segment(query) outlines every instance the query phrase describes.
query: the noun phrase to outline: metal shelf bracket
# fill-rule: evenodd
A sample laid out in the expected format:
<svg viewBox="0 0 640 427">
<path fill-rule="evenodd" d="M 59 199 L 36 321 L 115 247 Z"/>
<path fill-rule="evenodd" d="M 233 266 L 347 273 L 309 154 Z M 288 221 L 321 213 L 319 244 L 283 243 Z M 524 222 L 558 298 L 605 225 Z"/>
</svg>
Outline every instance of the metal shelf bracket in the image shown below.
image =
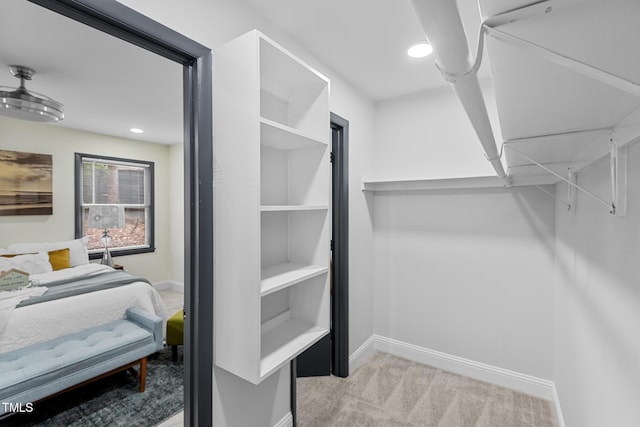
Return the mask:
<svg viewBox="0 0 640 427">
<path fill-rule="evenodd" d="M 619 148 L 614 137 L 610 138 L 611 148 L 610 163 L 611 175 L 612 207 L 611 214 L 618 217 L 625 217 L 627 208 L 627 193 L 628 189 L 627 174 L 627 154 L 628 150 L 626 146 Z"/>
<path fill-rule="evenodd" d="M 627 147 L 618 148 L 613 137 L 610 140 L 611 147 L 610 162 L 611 186 L 611 203 L 590 191 L 582 187 L 576 183 L 576 175 L 570 168 L 567 177 L 562 176 L 562 175 L 537 161 L 510 145 L 505 146 L 542 169 L 568 184 L 568 203 L 565 203 L 570 211 L 575 212 L 576 206 L 576 195 L 575 190 L 580 191 L 604 205 L 608 208 L 611 215 L 623 218 L 626 214 L 627 186 Z"/>
<path fill-rule="evenodd" d="M 567 210 L 575 214 L 576 206 L 576 191 L 574 186 L 568 184 L 567 189 L 568 195 L 567 193 L 568 199 Z M 574 184 L 576 184 L 576 179 L 575 174 L 571 168 L 568 168 L 567 179 Z"/>
</svg>

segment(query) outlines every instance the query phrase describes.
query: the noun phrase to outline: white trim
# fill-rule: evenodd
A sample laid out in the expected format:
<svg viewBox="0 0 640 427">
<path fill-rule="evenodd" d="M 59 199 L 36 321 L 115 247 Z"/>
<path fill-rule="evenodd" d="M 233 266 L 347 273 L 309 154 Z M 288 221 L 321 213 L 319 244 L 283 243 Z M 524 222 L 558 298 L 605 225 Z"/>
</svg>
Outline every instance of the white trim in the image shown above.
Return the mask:
<svg viewBox="0 0 640 427">
<path fill-rule="evenodd" d="M 553 396 L 553 401 L 558 427 L 565 427 L 564 419 L 563 416 L 557 391 L 557 389 L 554 382 L 552 390 Z"/>
<path fill-rule="evenodd" d="M 554 383 L 551 381 L 501 368 L 441 352 L 421 347 L 378 335 L 373 335 L 375 349 L 420 363 L 507 388 L 533 396 L 552 401 L 554 400 Z"/>
<path fill-rule="evenodd" d="M 374 347 L 375 335 L 372 335 L 349 357 L 349 374 L 351 374 L 359 367 L 364 364 L 369 357 L 374 353 L 375 349 Z"/>
<path fill-rule="evenodd" d="M 160 281 L 152 284 L 155 289 L 158 290 L 166 290 L 168 289 L 184 293 L 184 284 L 177 281 L 169 280 L 163 280 L 165 281 Z"/>
<path fill-rule="evenodd" d="M 274 425 L 274 427 L 293 427 L 293 417 L 291 412 L 288 412 L 285 416 Z"/>
</svg>

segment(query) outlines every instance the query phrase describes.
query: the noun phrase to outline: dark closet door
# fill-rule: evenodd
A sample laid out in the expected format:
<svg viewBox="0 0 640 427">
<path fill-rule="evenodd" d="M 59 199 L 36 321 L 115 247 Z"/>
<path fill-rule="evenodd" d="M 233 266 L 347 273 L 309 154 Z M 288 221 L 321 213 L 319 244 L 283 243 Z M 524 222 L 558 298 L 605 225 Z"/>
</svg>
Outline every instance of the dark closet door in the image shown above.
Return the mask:
<svg viewBox="0 0 640 427">
<path fill-rule="evenodd" d="M 332 373 L 337 376 L 344 377 L 348 376 L 348 167 L 348 121 L 332 113 L 331 117 L 332 145 L 331 161 L 332 167 L 332 228 L 331 253 L 331 332 L 299 356 L 295 362 L 297 377 L 320 376 L 327 376 Z"/>
</svg>

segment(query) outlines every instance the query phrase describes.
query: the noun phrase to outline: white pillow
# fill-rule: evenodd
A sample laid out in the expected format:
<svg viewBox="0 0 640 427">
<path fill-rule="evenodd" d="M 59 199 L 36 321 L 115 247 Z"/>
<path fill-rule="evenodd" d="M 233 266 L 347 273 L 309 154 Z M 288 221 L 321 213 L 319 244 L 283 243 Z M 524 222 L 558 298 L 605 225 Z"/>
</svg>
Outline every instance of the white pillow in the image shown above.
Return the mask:
<svg viewBox="0 0 640 427">
<path fill-rule="evenodd" d="M 40 252 L 36 254 L 29 254 L 19 255 L 9 258 L 0 257 L 0 271 L 7 271 L 13 269 L 21 270 L 30 274 L 39 274 L 53 272 L 52 267 L 49 261 L 49 257 L 48 252 Z"/>
<path fill-rule="evenodd" d="M 7 250 L 4 248 L 0 248 L 0 255 L 7 253 Z"/>
<path fill-rule="evenodd" d="M 68 241 L 45 243 L 21 243 L 13 244 L 7 247 L 8 252 L 22 254 L 38 252 L 46 252 L 60 249 L 69 248 L 69 255 L 70 265 L 73 267 L 89 263 L 89 260 L 87 246 L 89 239 L 88 235 L 82 238 Z"/>
</svg>

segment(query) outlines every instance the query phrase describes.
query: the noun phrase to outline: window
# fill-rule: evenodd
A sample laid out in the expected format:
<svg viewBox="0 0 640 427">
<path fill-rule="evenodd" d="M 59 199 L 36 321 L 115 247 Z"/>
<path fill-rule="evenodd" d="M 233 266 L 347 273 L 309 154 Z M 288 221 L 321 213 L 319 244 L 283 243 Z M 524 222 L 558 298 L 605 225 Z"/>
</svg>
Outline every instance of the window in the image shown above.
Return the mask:
<svg viewBox="0 0 640 427">
<path fill-rule="evenodd" d="M 107 231 L 109 236 L 108 243 L 112 256 L 135 254 L 154 251 L 154 206 L 153 202 L 154 188 L 153 182 L 154 174 L 154 163 L 143 161 L 76 153 L 75 166 L 76 195 L 75 218 L 76 238 L 89 236 L 88 248 L 90 259 L 101 258 L 104 247 L 103 232 Z"/>
</svg>

